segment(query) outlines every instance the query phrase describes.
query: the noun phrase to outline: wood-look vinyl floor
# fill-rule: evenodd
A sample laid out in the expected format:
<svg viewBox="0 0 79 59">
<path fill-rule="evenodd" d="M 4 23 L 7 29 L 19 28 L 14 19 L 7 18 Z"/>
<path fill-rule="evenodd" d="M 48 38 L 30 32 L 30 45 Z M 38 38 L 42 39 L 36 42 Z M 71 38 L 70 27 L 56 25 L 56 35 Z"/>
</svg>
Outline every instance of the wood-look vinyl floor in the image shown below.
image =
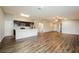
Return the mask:
<svg viewBox="0 0 79 59">
<path fill-rule="evenodd" d="M 77 35 L 62 34 L 55 32 L 51 32 L 47 33 L 39 33 L 38 36 L 27 38 L 14 41 L 13 41 L 10 43 L 15 42 L 12 44 L 7 44 L 1 43 L 1 45 L 0 52 L 3 53 L 78 53 L 79 51 L 79 36 Z"/>
</svg>

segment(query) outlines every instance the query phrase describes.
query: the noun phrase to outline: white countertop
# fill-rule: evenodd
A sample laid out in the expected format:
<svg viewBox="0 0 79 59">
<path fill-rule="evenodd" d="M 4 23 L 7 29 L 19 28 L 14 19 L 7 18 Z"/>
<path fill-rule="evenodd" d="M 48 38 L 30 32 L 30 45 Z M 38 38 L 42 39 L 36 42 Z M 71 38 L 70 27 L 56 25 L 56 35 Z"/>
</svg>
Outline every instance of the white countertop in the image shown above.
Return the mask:
<svg viewBox="0 0 79 59">
<path fill-rule="evenodd" d="M 29 28 L 21 29 L 19 27 L 15 29 L 16 31 L 16 37 L 15 35 L 16 39 L 20 39 L 29 37 L 36 36 L 38 32 L 37 33 L 37 29 L 33 29 Z"/>
</svg>

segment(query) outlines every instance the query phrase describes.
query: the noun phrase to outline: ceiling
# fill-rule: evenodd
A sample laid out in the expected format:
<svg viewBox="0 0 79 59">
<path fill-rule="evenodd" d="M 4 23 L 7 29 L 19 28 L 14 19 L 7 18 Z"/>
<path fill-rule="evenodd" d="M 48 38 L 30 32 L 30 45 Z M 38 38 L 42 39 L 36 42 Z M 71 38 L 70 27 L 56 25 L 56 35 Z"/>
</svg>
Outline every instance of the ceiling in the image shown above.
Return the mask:
<svg viewBox="0 0 79 59">
<path fill-rule="evenodd" d="M 52 20 L 52 18 L 56 16 L 60 16 L 66 18 L 75 18 L 79 19 L 79 7 L 77 6 L 42 6 L 44 7 L 40 6 L 3 6 L 2 8 L 4 12 L 4 13 L 12 15 L 18 17 L 23 17 L 19 15 L 21 14 L 19 13 L 29 14 L 30 15 L 29 19 L 38 20 L 36 19 L 48 20 Z M 27 17 L 26 16 L 26 18 L 27 18 Z"/>
</svg>

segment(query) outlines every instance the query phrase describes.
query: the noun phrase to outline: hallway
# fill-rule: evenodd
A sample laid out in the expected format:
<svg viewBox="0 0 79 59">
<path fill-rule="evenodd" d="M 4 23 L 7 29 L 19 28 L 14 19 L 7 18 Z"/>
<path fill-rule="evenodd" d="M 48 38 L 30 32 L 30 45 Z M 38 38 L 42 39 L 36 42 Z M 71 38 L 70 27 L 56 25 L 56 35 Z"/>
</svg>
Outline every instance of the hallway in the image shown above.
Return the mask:
<svg viewBox="0 0 79 59">
<path fill-rule="evenodd" d="M 77 35 L 63 34 L 62 34 L 55 32 L 48 32 L 46 33 L 39 33 L 38 36 L 35 37 L 31 37 L 19 40 L 15 41 L 14 42 L 16 43 L 10 44 L 3 44 L 5 43 L 5 39 L 4 42 L 2 44 L 2 49 L 1 47 L 0 52 L 5 53 L 3 52 L 10 53 L 72 53 L 70 52 L 75 53 L 77 52 L 78 54 L 79 50 L 79 42 L 78 44 L 79 40 L 79 36 Z M 12 43 L 14 41 L 10 42 Z"/>
</svg>

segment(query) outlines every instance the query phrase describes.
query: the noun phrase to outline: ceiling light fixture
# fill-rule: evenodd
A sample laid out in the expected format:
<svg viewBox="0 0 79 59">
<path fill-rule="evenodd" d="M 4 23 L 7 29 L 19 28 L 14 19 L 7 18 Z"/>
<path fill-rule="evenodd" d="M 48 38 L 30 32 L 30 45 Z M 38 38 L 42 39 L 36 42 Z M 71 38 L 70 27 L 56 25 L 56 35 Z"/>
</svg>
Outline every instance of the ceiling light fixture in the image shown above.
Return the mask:
<svg viewBox="0 0 79 59">
<path fill-rule="evenodd" d="M 56 23 L 58 20 L 59 19 L 55 19 Z"/>
<path fill-rule="evenodd" d="M 30 17 L 30 15 L 22 13 L 19 15 L 26 17 Z"/>
</svg>

